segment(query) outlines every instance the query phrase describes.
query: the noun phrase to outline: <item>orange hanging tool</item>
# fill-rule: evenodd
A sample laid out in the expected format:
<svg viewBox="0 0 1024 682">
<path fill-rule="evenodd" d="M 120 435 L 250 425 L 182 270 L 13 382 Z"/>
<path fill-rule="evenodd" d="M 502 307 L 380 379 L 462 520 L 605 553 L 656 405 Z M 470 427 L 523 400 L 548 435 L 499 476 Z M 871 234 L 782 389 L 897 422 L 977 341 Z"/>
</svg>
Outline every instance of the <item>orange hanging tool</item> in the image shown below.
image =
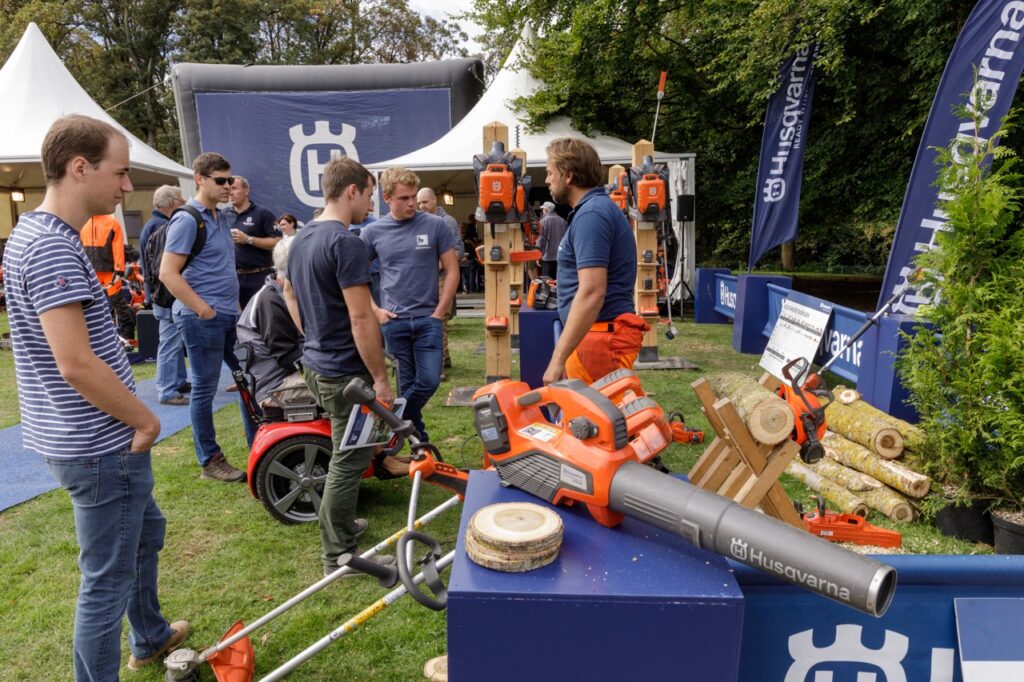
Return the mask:
<svg viewBox="0 0 1024 682">
<path fill-rule="evenodd" d="M 818 497 L 818 510 L 801 515 L 803 522 L 808 531 L 813 534 L 833 542 L 850 542 L 855 544 L 882 547 L 900 547 L 902 542 L 901 534 L 897 531 L 881 528 L 869 523 L 858 515 L 825 511 L 824 498 Z"/>
</svg>

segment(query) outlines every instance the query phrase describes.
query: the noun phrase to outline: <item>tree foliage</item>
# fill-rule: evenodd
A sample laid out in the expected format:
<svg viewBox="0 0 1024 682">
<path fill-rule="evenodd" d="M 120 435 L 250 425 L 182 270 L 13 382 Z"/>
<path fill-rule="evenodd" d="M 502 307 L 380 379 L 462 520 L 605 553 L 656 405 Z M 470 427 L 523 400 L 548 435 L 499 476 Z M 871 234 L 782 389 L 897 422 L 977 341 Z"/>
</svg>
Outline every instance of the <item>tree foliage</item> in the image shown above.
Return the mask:
<svg viewBox="0 0 1024 682">
<path fill-rule="evenodd" d="M 919 308 L 918 315 L 930 326 L 918 328 L 899 358 L 899 369 L 919 413 L 925 440 L 921 450 L 921 461 L 938 480 L 959 490 L 960 497 L 988 499 L 1024 508 L 1024 301 L 1019 293 L 1024 287 L 1024 232 L 1018 218 L 1022 193 L 1012 151 L 995 145 L 1007 132 L 1005 128 L 986 140 L 977 133 L 986 108 L 980 105 L 975 112 L 962 111 L 961 117 L 975 120 L 975 133 L 961 136 L 939 155 L 942 209 L 948 217 L 948 229 L 937 234 L 937 248 L 918 256 L 916 262 L 926 274 L 925 286 L 937 293 L 933 304 Z M 985 101 L 985 90 L 977 89 L 977 102 Z"/>
<path fill-rule="evenodd" d="M 924 3 L 912 0 L 674 0 L 641 4 L 623 0 L 476 0 L 471 17 L 487 28 L 485 40 L 491 55 L 504 55 L 523 24 L 529 20 L 540 35 L 528 67 L 545 87 L 523 104 L 537 126 L 556 114 L 568 114 L 583 131 L 596 128 L 631 141 L 651 137 L 658 72 L 668 70 L 669 79 L 655 141 L 661 150 L 697 153 L 697 257 L 701 263 L 735 266 L 745 264 L 764 111 L 782 62 L 799 47 L 819 43 L 818 76 L 806 152 L 798 245 L 799 260 L 821 264 L 884 264 L 916 148 L 944 63 L 975 0 Z"/>
<path fill-rule="evenodd" d="M 81 85 L 124 126 L 172 158 L 178 158 L 180 146 L 168 78 L 172 64 L 180 62 L 248 64 L 340 64 L 412 62 L 466 56 L 466 35 L 456 22 L 421 16 L 411 10 L 405 0 L 109 0 L 0 0 L 0 62 L 5 61 L 30 22 L 35 22 Z"/>
</svg>

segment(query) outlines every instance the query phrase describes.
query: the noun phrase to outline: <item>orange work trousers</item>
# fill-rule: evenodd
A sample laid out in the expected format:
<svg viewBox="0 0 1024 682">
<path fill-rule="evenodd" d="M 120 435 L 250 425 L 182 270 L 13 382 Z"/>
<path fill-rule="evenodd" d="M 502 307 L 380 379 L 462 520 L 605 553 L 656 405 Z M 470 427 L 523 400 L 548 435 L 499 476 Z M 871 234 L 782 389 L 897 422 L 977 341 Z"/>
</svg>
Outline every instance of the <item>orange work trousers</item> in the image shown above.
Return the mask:
<svg viewBox="0 0 1024 682">
<path fill-rule="evenodd" d="M 566 361 L 566 378 L 578 379 L 591 384 L 619 368 L 632 368 L 641 348 L 644 335 L 651 328 L 643 319 L 632 313 L 623 313 L 610 322 L 601 322 L 595 323 Z"/>
</svg>

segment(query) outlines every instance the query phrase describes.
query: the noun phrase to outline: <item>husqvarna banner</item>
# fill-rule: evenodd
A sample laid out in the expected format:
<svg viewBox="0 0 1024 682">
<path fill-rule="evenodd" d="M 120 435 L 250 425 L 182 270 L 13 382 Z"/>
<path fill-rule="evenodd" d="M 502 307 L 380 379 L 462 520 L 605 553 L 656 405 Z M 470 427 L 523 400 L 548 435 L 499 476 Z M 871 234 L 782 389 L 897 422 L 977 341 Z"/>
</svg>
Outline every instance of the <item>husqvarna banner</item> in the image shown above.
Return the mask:
<svg viewBox="0 0 1024 682">
<path fill-rule="evenodd" d="M 450 93 L 448 88 L 338 92 L 215 92 L 197 93 L 195 98 L 202 151 L 218 151 L 230 161 L 234 173 L 245 176 L 250 182 L 252 200 L 278 215 L 288 211 L 304 222 L 309 220 L 314 209 L 323 205 L 321 178 L 325 165 L 335 156 L 348 156 L 365 164 L 391 159 L 416 150 L 436 140 L 451 128 Z"/>
<path fill-rule="evenodd" d="M 810 115 L 814 84 L 814 61 L 818 46 L 809 46 L 799 50 L 785 62 L 780 73 L 779 88 L 769 101 L 765 119 L 754 206 L 752 234 L 748 267 L 752 270 L 760 258 L 770 249 L 796 237 L 805 141 Z"/>
<path fill-rule="evenodd" d="M 958 107 L 975 108 L 980 93 L 987 100 L 988 110 L 977 134 L 986 139 L 997 130 L 1010 108 L 1024 64 L 1022 33 L 1024 29 L 1024 1 L 980 0 L 967 20 L 949 58 L 937 90 L 914 163 L 897 226 L 878 303 L 879 307 L 906 285 L 914 270 L 913 257 L 935 247 L 937 234 L 947 228 L 948 217 L 938 206 L 941 196 L 935 184 L 940 169 L 936 164 L 937 148 L 948 148 L 955 138 L 971 138 L 974 134 L 974 121 L 958 114 Z M 893 308 L 894 312 L 910 314 L 929 301 L 928 292 L 911 290 Z M 975 71 L 978 79 L 979 91 L 973 91 Z"/>
</svg>

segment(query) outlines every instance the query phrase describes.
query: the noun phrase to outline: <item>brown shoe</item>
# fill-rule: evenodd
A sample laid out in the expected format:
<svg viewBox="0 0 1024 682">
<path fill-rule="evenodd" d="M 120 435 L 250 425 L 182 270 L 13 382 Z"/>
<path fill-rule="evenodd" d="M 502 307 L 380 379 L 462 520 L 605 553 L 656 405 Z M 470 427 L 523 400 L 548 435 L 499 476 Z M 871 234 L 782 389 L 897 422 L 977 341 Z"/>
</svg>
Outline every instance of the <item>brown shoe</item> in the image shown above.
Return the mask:
<svg viewBox="0 0 1024 682">
<path fill-rule="evenodd" d="M 207 479 L 216 480 L 224 482 L 244 482 L 246 479 L 246 473 L 234 467 L 224 458 L 223 454 L 218 452 L 201 470 L 201 479 Z"/>
<path fill-rule="evenodd" d="M 155 662 L 162 656 L 174 650 L 180 646 L 190 634 L 190 626 L 189 622 L 182 620 L 170 624 L 172 632 L 170 637 L 157 652 L 148 657 L 140 659 L 131 654 L 128 663 L 128 668 L 133 671 L 137 671 Z"/>
</svg>

